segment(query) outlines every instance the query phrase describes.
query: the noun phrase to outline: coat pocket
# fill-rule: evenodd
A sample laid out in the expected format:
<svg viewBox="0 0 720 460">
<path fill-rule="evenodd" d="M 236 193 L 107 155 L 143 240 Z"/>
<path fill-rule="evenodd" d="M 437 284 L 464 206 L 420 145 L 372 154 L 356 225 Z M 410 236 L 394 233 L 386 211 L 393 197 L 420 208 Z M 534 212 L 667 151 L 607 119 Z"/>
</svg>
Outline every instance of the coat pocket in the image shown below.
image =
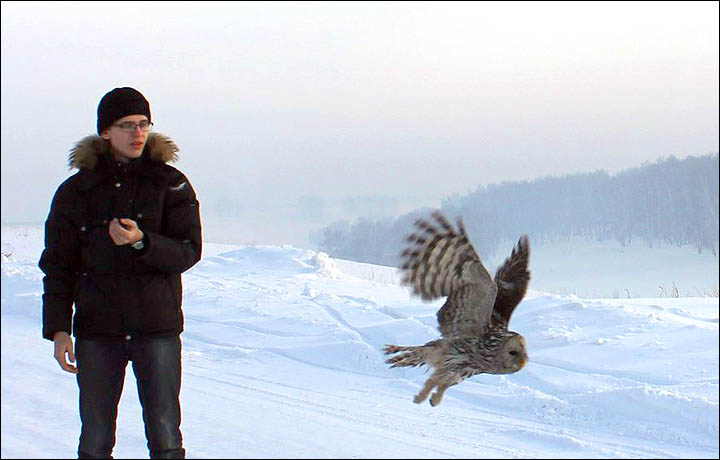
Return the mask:
<svg viewBox="0 0 720 460">
<path fill-rule="evenodd" d="M 165 330 L 176 328 L 179 322 L 179 305 L 173 283 L 172 277 L 165 274 L 152 273 L 143 276 L 142 287 L 142 320 L 143 328 L 146 333 L 151 333 L 155 331 Z"/>
<path fill-rule="evenodd" d="M 75 307 L 74 328 L 78 336 L 111 335 L 116 335 L 121 333 L 122 319 L 120 311 L 109 302 L 106 291 L 100 287 L 98 283 L 101 280 L 94 280 L 92 275 L 84 274 L 79 277 L 77 297 L 75 303 Z"/>
<path fill-rule="evenodd" d="M 86 268 L 83 269 L 99 274 L 107 274 L 115 272 L 115 255 L 116 247 L 109 234 L 108 224 L 96 225 L 90 228 L 87 237 L 87 248 L 84 253 Z"/>
<path fill-rule="evenodd" d="M 140 229 L 145 230 L 162 233 L 162 214 L 156 203 L 149 203 L 144 205 L 135 213 L 133 217 Z"/>
</svg>

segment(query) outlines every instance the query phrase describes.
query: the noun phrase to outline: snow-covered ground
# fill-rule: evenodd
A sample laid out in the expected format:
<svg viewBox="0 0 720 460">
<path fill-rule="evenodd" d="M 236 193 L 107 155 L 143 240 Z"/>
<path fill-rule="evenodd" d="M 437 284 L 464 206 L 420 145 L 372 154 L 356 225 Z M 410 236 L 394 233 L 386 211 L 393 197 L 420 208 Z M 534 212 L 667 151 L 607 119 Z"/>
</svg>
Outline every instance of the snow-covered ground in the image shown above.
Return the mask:
<svg viewBox="0 0 720 460">
<path fill-rule="evenodd" d="M 394 269 L 333 259 L 321 253 L 290 247 L 205 245 L 203 261 L 184 275 L 183 387 L 181 392 L 184 443 L 190 458 L 530 458 L 718 458 L 718 297 L 650 298 L 583 299 L 571 294 L 563 296 L 532 290 L 516 311 L 510 328 L 525 335 L 531 362 L 520 372 L 506 376 L 480 375 L 449 389 L 439 407 L 413 404 L 412 398 L 427 376 L 424 369 L 387 369 L 381 349 L 384 344 L 417 345 L 438 337 L 434 313 L 442 302 L 423 303 L 398 284 Z M 36 265 L 42 246 L 42 227 L 2 227 L 2 458 L 67 458 L 75 455 L 79 430 L 75 377 L 61 371 L 52 356 L 52 343 L 41 339 L 41 273 Z M 115 458 L 147 458 L 140 409 L 130 366 L 119 413 Z M 651 265 L 662 275 L 662 266 L 635 257 L 634 269 L 623 268 L 622 276 L 631 282 Z M 535 252 L 531 261 L 534 280 L 555 265 Z M 574 269 L 572 260 L 562 260 L 554 270 L 565 270 L 567 280 Z M 581 263 L 600 267 L 603 257 L 589 254 Z M 597 280 L 597 290 L 614 289 Z M 693 280 L 676 278 L 664 282 L 685 283 Z M 710 266 L 717 274 L 717 258 Z M 582 286 L 566 285 L 569 292 Z"/>
</svg>

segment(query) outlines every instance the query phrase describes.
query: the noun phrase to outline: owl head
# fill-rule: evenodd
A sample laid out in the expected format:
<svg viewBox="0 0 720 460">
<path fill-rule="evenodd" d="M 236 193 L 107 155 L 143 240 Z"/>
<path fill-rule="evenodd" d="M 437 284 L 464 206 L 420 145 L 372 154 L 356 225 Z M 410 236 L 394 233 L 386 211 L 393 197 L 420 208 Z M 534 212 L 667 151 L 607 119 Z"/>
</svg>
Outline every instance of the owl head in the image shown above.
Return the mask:
<svg viewBox="0 0 720 460">
<path fill-rule="evenodd" d="M 500 368 L 505 372 L 498 372 L 501 373 L 513 373 L 522 369 L 529 359 L 527 353 L 525 340 L 523 336 L 514 332 L 509 332 L 508 336 L 505 338 L 504 342 L 500 348 L 499 361 L 500 359 Z"/>
</svg>

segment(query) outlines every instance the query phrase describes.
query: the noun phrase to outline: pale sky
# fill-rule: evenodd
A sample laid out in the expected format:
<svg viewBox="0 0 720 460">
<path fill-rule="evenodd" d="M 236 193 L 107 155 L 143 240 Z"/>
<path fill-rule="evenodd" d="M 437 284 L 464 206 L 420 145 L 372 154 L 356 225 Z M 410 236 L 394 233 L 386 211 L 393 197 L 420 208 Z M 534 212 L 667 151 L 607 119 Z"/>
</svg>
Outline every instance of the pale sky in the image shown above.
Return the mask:
<svg viewBox="0 0 720 460">
<path fill-rule="evenodd" d="M 718 2 L 391 3 L 98 3 L 2 3 L 2 222 L 44 221 L 55 189 L 68 176 L 67 155 L 74 142 L 95 131 L 97 103 L 106 92 L 118 86 L 133 86 L 149 99 L 156 132 L 167 134 L 181 147 L 179 167 L 188 176 L 209 215 L 226 199 L 244 210 L 248 225 L 255 225 L 251 214 L 287 213 L 300 197 L 339 198 L 366 195 L 396 197 L 401 204 L 434 203 L 453 193 L 464 194 L 482 184 L 604 169 L 611 173 L 665 157 L 708 154 L 718 151 Z M 267 217 L 264 226 L 278 222 Z"/>
</svg>

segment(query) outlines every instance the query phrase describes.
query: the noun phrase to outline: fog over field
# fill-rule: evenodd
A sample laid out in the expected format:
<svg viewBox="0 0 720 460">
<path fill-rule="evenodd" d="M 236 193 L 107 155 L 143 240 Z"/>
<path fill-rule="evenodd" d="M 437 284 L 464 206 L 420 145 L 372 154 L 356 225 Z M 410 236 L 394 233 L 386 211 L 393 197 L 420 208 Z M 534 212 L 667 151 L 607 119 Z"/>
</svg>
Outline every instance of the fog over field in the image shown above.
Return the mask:
<svg viewBox="0 0 720 460">
<path fill-rule="evenodd" d="M 119 3 L 2 3 L 1 155 L 2 223 L 43 222 L 56 187 L 68 176 L 67 155 L 74 143 L 95 130 L 97 102 L 113 87 L 134 86 L 150 100 L 154 130 L 172 137 L 181 148 L 178 167 L 185 172 L 199 195 L 208 236 L 230 242 L 308 246 L 309 233 L 340 219 L 391 217 L 423 206 L 436 207 L 447 197 L 493 183 L 601 170 L 611 174 L 671 155 L 681 158 L 718 152 L 718 2 L 543 2 L 193 3 L 143 2 L 141 10 Z"/>
</svg>

